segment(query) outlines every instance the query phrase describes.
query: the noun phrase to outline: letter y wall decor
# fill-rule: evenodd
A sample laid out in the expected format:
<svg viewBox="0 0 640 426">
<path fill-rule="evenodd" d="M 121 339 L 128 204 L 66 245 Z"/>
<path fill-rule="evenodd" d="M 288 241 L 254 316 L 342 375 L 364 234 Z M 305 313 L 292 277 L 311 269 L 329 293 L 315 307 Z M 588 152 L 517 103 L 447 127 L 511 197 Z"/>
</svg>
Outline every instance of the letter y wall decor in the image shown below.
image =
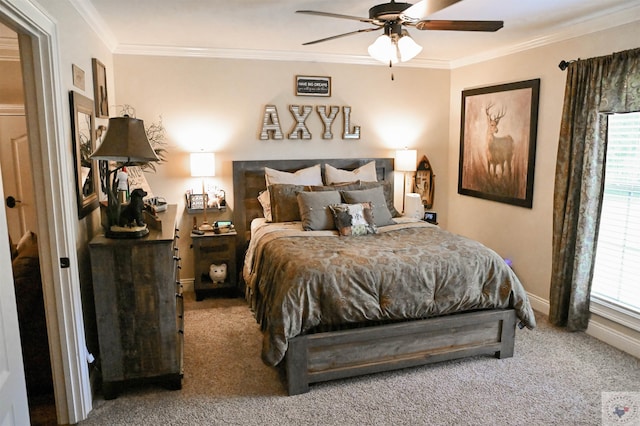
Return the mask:
<svg viewBox="0 0 640 426">
<path fill-rule="evenodd" d="M 333 124 L 340 111 L 342 111 L 343 124 L 342 131 L 342 139 L 360 139 L 360 126 L 351 126 L 350 118 L 351 112 L 351 106 L 336 106 L 316 105 L 315 110 L 323 125 L 322 139 L 333 139 Z M 304 76 L 298 75 L 295 79 L 295 96 L 314 96 L 331 97 L 331 77 Z M 313 112 L 314 107 L 309 105 L 290 105 L 289 110 L 295 122 L 286 137 L 291 140 L 308 140 L 313 137 L 306 124 L 309 117 Z M 284 139 L 284 134 L 281 127 L 279 114 L 275 105 L 266 105 L 263 113 L 262 126 L 259 137 L 262 141 L 271 139 L 280 140 Z"/>
<path fill-rule="evenodd" d="M 331 106 L 317 105 L 315 109 L 324 127 L 322 135 L 322 139 L 333 139 L 333 133 L 332 126 L 341 108 L 343 118 L 342 139 L 360 139 L 360 126 L 352 126 L 350 121 L 351 107 L 347 106 Z M 293 140 L 303 139 L 307 140 L 313 138 L 306 124 L 307 120 L 313 111 L 313 107 L 309 105 L 290 105 L 289 109 L 295 122 L 290 132 L 287 134 L 287 138 Z M 266 105 L 264 109 L 260 139 L 265 140 L 273 139 L 280 140 L 284 138 L 279 116 L 277 109 L 275 105 Z"/>
</svg>

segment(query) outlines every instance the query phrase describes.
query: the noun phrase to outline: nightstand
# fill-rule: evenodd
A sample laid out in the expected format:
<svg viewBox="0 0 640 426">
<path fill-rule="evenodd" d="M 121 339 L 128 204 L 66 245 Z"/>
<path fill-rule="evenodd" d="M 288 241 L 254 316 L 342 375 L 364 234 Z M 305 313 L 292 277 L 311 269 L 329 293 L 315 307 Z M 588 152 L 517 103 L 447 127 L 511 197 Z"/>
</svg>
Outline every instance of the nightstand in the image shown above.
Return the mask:
<svg viewBox="0 0 640 426">
<path fill-rule="evenodd" d="M 237 234 L 235 230 L 218 234 L 211 232 L 207 232 L 202 235 L 192 233 L 191 235 L 194 254 L 194 289 L 197 302 L 204 298 L 204 293 L 219 293 L 223 292 L 235 297 L 237 293 L 236 241 Z M 209 274 L 211 264 L 221 264 L 223 263 L 227 265 L 227 273 L 224 282 L 214 283 Z"/>
</svg>

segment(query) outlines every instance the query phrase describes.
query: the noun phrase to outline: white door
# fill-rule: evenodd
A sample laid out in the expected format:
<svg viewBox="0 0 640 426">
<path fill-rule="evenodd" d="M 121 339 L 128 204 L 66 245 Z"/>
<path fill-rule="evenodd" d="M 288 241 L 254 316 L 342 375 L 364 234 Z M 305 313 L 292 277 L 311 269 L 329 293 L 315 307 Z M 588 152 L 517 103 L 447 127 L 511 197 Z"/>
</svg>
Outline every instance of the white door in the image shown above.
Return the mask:
<svg viewBox="0 0 640 426">
<path fill-rule="evenodd" d="M 16 138 L 12 138 L 11 145 L 13 157 L 14 173 L 15 193 L 14 197 L 20 201 L 13 208 L 17 210 L 19 222 L 19 235 L 20 237 L 28 231 L 33 231 L 37 229 L 37 218 L 36 214 L 34 193 L 32 180 L 31 163 L 29 152 L 28 139 L 26 134 Z M 13 230 L 9 224 L 10 231 L 14 231 Z M 5 180 L 4 184 L 5 188 L 7 183 Z M 6 194 L 8 196 L 13 194 Z"/>
<path fill-rule="evenodd" d="M 24 374 L 15 295 L 12 275 L 4 273 L 0 283 L 0 425 L 30 425 L 25 379 Z M 11 257 L 8 242 L 8 231 L 5 210 L 0 208 L 0 271 L 11 271 Z M 0 184 L 0 198 L 4 201 L 4 192 Z"/>
</svg>

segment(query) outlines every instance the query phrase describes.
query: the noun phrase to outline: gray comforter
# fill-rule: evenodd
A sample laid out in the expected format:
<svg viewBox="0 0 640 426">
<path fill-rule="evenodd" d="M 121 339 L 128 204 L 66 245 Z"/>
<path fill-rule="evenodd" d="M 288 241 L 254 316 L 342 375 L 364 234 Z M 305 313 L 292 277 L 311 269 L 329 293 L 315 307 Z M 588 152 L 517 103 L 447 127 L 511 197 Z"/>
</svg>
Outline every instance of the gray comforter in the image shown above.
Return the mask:
<svg viewBox="0 0 640 426">
<path fill-rule="evenodd" d="M 498 254 L 478 242 L 448 232 L 424 222 L 413 222 L 382 227 L 377 234 L 357 237 L 339 237 L 332 231 L 306 232 L 296 223 L 263 226 L 255 230 L 245 261 L 243 274 L 247 288 L 247 296 L 264 333 L 262 357 L 266 364 L 277 365 L 283 358 L 290 338 L 323 326 L 399 320 L 418 319 L 480 309 L 514 308 L 520 321 L 528 328 L 535 328 L 535 318 L 526 294 L 516 275 Z"/>
</svg>

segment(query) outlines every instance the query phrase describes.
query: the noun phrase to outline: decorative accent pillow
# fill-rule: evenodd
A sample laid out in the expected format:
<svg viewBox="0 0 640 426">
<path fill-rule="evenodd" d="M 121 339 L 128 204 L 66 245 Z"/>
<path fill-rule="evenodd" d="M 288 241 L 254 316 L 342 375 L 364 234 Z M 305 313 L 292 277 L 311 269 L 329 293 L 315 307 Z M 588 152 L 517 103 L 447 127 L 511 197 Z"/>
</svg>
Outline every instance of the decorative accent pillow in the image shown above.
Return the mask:
<svg viewBox="0 0 640 426">
<path fill-rule="evenodd" d="M 322 185 L 321 168 L 319 163 L 317 165 L 302 169 L 292 173 L 290 172 L 281 171 L 265 167 L 265 179 L 267 187 L 274 184 L 312 185 Z"/>
<path fill-rule="evenodd" d="M 298 192 L 297 198 L 303 229 L 308 231 L 315 230 L 329 230 L 336 229 L 332 212 L 328 205 L 341 203 L 341 197 L 339 191 L 324 191 L 322 192 Z"/>
<path fill-rule="evenodd" d="M 272 222 L 271 204 L 269 189 L 261 191 L 257 198 L 263 210 L 263 215 L 267 222 Z"/>
<path fill-rule="evenodd" d="M 270 199 L 272 222 L 284 222 L 299 221 L 301 220 L 297 197 L 297 193 L 305 190 L 305 186 L 301 185 L 281 184 L 272 184 L 268 188 Z"/>
<path fill-rule="evenodd" d="M 325 184 L 330 185 L 336 183 L 363 181 L 373 182 L 377 181 L 377 177 L 375 161 L 372 161 L 352 171 L 338 169 L 328 164 L 325 164 Z"/>
<path fill-rule="evenodd" d="M 392 183 L 389 181 L 383 181 L 381 182 L 360 182 L 360 189 L 367 189 L 374 188 L 380 186 L 382 187 L 387 207 L 393 218 L 394 217 L 398 217 L 402 215 L 396 210 L 394 203 L 394 198 L 393 194 L 394 190 Z M 348 191 L 349 189 L 344 188 Z"/>
<path fill-rule="evenodd" d="M 391 214 L 387 206 L 382 187 L 378 185 L 378 187 L 363 190 L 349 191 L 340 191 L 341 194 L 344 201 L 349 204 L 367 202 L 371 202 L 375 223 L 377 227 L 394 224 Z"/>
<path fill-rule="evenodd" d="M 369 234 L 375 234 L 377 230 L 374 220 L 374 216 L 373 211 L 369 202 L 364 203 L 350 204 L 334 204 L 329 206 L 333 216 L 336 227 L 342 236 L 357 236 Z"/>
</svg>

